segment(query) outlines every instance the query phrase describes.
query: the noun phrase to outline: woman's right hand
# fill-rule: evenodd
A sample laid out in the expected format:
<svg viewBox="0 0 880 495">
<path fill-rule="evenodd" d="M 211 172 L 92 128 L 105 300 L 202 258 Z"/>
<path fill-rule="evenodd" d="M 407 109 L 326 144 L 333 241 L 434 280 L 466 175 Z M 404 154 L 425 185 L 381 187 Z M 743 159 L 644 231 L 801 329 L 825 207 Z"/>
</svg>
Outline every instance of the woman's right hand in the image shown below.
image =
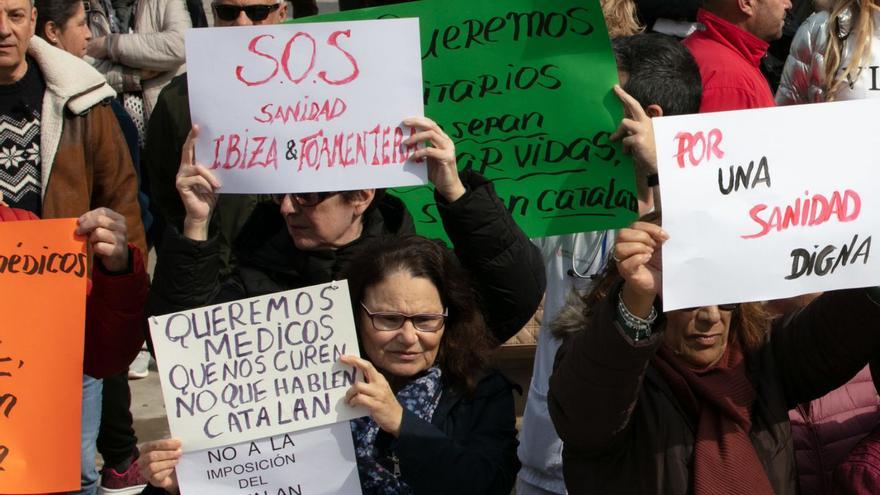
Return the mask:
<svg viewBox="0 0 880 495">
<path fill-rule="evenodd" d="M 218 195 L 217 190 L 221 187 L 220 183 L 207 168 L 195 162 L 195 141 L 199 132 L 199 127 L 194 125 L 188 135 L 183 147 L 180 166 L 176 179 L 176 186 L 186 211 L 183 233 L 186 237 L 195 240 L 207 240 L 209 224 L 212 210 L 216 204 Z"/>
<path fill-rule="evenodd" d="M 628 228 L 621 229 L 618 233 L 613 252 L 613 257 L 617 264 L 618 271 L 624 280 L 622 296 L 627 307 L 636 316 L 647 317 L 655 298 L 660 292 L 662 285 L 661 255 L 660 248 L 669 236 L 661 227 L 653 223 L 637 221 Z"/>
<path fill-rule="evenodd" d="M 167 439 L 145 443 L 140 449 L 140 455 L 137 461 L 143 478 L 154 487 L 163 489 L 174 495 L 179 495 L 179 488 L 176 477 L 175 468 L 182 454 L 181 443 L 178 439 Z"/>
</svg>

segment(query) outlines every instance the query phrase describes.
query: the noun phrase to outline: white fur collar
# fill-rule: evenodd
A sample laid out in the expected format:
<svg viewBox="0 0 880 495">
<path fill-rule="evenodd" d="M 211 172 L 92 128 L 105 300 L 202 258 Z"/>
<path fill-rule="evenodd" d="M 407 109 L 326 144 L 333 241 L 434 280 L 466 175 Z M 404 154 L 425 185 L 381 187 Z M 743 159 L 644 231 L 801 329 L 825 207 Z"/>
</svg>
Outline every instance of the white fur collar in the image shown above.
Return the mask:
<svg viewBox="0 0 880 495">
<path fill-rule="evenodd" d="M 33 36 L 30 41 L 28 52 L 36 61 L 44 77 L 47 86 L 47 90 L 66 103 L 67 108 L 75 114 L 81 114 L 104 99 L 115 97 L 115 91 L 108 85 L 104 76 L 86 62 L 60 49 L 54 47 L 38 36 Z"/>
</svg>

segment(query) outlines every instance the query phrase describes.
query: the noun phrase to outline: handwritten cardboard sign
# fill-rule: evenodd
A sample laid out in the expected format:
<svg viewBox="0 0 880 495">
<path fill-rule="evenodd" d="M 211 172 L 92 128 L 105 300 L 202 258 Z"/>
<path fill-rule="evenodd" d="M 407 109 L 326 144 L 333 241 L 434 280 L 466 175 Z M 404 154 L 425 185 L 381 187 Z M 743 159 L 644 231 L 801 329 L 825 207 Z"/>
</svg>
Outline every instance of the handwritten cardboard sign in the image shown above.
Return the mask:
<svg viewBox="0 0 880 495">
<path fill-rule="evenodd" d="M 75 237 L 76 219 L 0 222 L 0 493 L 11 494 L 56 492 L 78 490 L 80 485 L 80 441 L 83 351 L 87 270 L 87 259 L 84 240 Z"/>
<path fill-rule="evenodd" d="M 608 140 L 623 115 L 621 104 L 610 90 L 618 81 L 615 62 L 598 0 L 425 0 L 392 6 L 358 10 L 310 18 L 306 21 L 419 17 L 421 25 L 422 70 L 424 77 L 425 115 L 437 121 L 456 144 L 459 167 L 474 169 L 493 181 L 500 198 L 527 235 L 534 237 L 622 227 L 636 218 L 637 206 L 632 161 L 617 144 Z M 430 186 L 393 191 L 408 205 L 419 233 L 431 237 L 445 237 Z"/>
<path fill-rule="evenodd" d="M 313 429 L 284 434 L 240 444 L 184 454 L 176 468 L 178 480 L 182 493 L 210 493 L 214 495 L 238 495 L 245 493 L 297 495 L 360 495 L 361 491 L 350 426 L 347 421 Z"/>
<path fill-rule="evenodd" d="M 338 364 L 339 356 L 346 354 L 360 356 L 346 280 L 176 313 L 149 319 L 171 433 L 182 441 L 186 451 L 202 450 L 315 427 L 367 415 L 363 409 L 350 407 L 344 403 L 344 395 L 357 378 L 356 368 Z"/>
<path fill-rule="evenodd" d="M 783 298 L 811 292 L 876 285 L 880 284 L 880 259 L 872 250 L 873 237 L 880 235 L 880 185 L 877 180 L 880 161 L 876 152 L 876 137 L 872 124 L 880 108 L 880 101 L 845 102 L 663 118 L 654 122 L 658 155 L 664 226 L 672 238 L 663 247 L 663 298 L 665 310 L 696 306 Z M 844 122 L 848 125 L 827 125 L 815 136 L 805 134 L 804 124 L 810 122 Z"/>
<path fill-rule="evenodd" d="M 189 30 L 186 34 L 189 99 L 192 121 L 202 127 L 195 151 L 199 162 L 211 169 L 228 193 L 272 193 L 329 191 L 421 184 L 426 183 L 426 166 L 407 160 L 416 147 L 401 144 L 415 130 L 401 126 L 404 118 L 423 115 L 418 44 L 418 19 L 306 25 L 283 25 Z"/>
</svg>

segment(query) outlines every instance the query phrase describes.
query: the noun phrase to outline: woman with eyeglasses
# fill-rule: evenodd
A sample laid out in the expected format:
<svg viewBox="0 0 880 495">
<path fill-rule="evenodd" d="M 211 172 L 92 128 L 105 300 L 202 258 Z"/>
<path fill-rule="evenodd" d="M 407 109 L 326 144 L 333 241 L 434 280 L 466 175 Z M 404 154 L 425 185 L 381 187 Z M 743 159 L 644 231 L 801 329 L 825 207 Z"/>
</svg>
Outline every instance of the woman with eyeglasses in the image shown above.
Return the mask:
<svg viewBox="0 0 880 495">
<path fill-rule="evenodd" d="M 510 494 L 518 468 L 514 405 L 511 385 L 501 374 L 489 370 L 487 363 L 492 343 L 466 273 L 444 246 L 417 236 L 379 240 L 355 260 L 348 275 L 353 307 L 361 309 L 356 318 L 363 359 L 345 355 L 342 362 L 359 367 L 369 381 L 355 384 L 346 395 L 348 404 L 367 407 L 372 416 L 351 421 L 363 493 L 368 494 Z"/>
<path fill-rule="evenodd" d="M 352 306 L 359 309 L 356 320 L 364 360 L 345 355 L 342 362 L 359 367 L 369 381 L 355 384 L 346 394 L 347 403 L 366 407 L 372 416 L 351 421 L 362 488 L 365 494 L 510 494 L 518 468 L 514 405 L 511 384 L 498 373 L 488 369 L 487 360 L 493 344 L 466 273 L 443 245 L 417 236 L 382 239 L 372 244 L 354 261 L 348 274 Z"/>
<path fill-rule="evenodd" d="M 347 404 L 365 407 L 371 415 L 350 421 L 362 491 L 366 495 L 420 494 L 509 495 L 518 469 L 513 387 L 501 374 L 488 368 L 488 356 L 493 345 L 468 275 L 449 250 L 439 243 L 414 235 L 374 239 L 354 260 L 346 275 L 363 359 L 345 355 L 340 360 L 361 370 L 367 381 L 354 384 L 346 393 Z M 146 478 L 169 493 L 180 493 L 172 474 L 180 455 L 180 443 L 174 439 L 147 444 L 141 460 Z M 162 493 L 153 487 L 144 493 Z"/>
<path fill-rule="evenodd" d="M 474 172 L 457 172 L 454 143 L 436 123 L 426 118 L 411 118 L 403 123 L 418 131 L 403 144 L 427 142 L 432 146 L 415 151 L 413 158 L 427 165 L 429 179 L 434 186 L 437 214 L 454 246 L 456 258 L 473 283 L 473 288 L 459 281 L 452 255 L 432 242 L 396 238 L 372 249 L 369 241 L 414 233 L 413 221 L 399 198 L 374 190 L 279 195 L 257 206 L 234 245 L 237 266 L 230 278 L 220 281 L 218 274 L 220 263 L 217 236 L 208 227 L 220 184 L 208 169 L 193 162 L 195 128 L 187 140 L 176 183 L 187 213 L 180 232 L 170 228 L 156 266 L 148 312 L 160 314 L 343 279 L 348 268 L 364 351 L 398 397 L 377 385 L 382 380 L 372 371 L 370 385 L 349 394 L 352 403 L 388 406 L 373 411 L 373 419 L 386 434 L 407 426 L 405 412 L 402 427 L 399 418 L 409 399 L 399 396 L 410 377 L 421 377 L 436 364 L 452 366 L 442 380 L 450 380 L 447 398 L 462 396 L 482 397 L 478 384 L 489 349 L 514 335 L 534 313 L 543 294 L 545 280 L 541 256 L 513 220 L 490 183 Z M 496 446 L 460 458 L 461 469 L 473 476 L 489 476 L 481 486 L 493 490 L 471 493 L 509 493 L 517 468 L 512 400 L 509 387 L 496 376 L 489 384 L 492 394 L 504 394 L 504 406 L 511 421 L 497 424 L 490 434 L 505 446 L 503 457 Z M 171 440 L 145 446 L 139 463 L 155 487 L 174 487 L 168 464 L 161 463 L 179 446 Z M 467 438 L 454 435 L 444 451 L 439 434 L 456 425 L 431 423 L 438 429 L 420 429 L 420 443 L 448 454 L 473 450 L 453 447 Z M 421 487 L 416 493 L 450 493 L 438 478 L 410 479 Z M 399 461 L 400 473 L 428 473 L 437 467 Z M 441 269 L 439 275 L 425 275 L 417 263 L 432 263 Z M 383 454 L 370 453 L 372 470 L 388 464 Z M 378 436 L 376 428 L 364 426 L 364 438 Z M 361 270 L 373 270 L 366 281 L 356 282 Z M 465 482 L 456 491 L 469 490 Z"/>
<path fill-rule="evenodd" d="M 620 231 L 613 252 L 615 260 L 593 292 L 556 321 L 556 331 L 565 336 L 550 383 L 549 412 L 564 443 L 563 464 L 566 483 L 569 493 L 712 494 L 797 494 L 796 467 L 788 412 L 795 404 L 817 398 L 846 382 L 880 352 L 880 288 L 829 291 L 789 318 L 772 320 L 759 303 L 692 308 L 663 313 L 661 299 L 661 248 L 668 235 L 649 219 Z"/>
</svg>

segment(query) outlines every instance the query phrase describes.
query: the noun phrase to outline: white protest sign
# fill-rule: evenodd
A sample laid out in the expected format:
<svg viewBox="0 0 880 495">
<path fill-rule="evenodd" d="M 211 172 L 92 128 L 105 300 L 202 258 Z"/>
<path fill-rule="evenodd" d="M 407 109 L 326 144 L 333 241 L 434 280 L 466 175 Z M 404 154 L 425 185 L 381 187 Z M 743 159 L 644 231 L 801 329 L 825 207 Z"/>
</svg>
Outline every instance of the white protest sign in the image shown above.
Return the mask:
<svg viewBox="0 0 880 495">
<path fill-rule="evenodd" d="M 213 171 L 227 193 L 274 193 L 331 191 L 426 184 L 426 166 L 407 159 L 417 147 L 401 144 L 414 130 L 401 124 L 405 118 L 423 115 L 420 45 L 418 18 L 368 21 L 195 29 L 185 32 L 190 110 L 193 123 L 201 127 L 196 146 L 196 160 Z"/>
<path fill-rule="evenodd" d="M 347 421 L 330 425 L 214 449 L 185 453 L 175 469 L 182 494 L 240 495 L 244 493 L 252 494 L 315 495 L 361 495 L 361 491 L 350 425 Z"/>
<path fill-rule="evenodd" d="M 182 441 L 186 451 L 202 450 L 315 427 L 368 415 L 365 410 L 345 405 L 343 396 L 357 378 L 356 368 L 339 364 L 337 359 L 344 354 L 360 356 L 346 280 L 150 318 L 150 325 L 171 434 Z"/>
<path fill-rule="evenodd" d="M 880 260 L 871 250 L 873 236 L 880 234 L 880 160 L 874 123 L 880 110 L 880 101 L 854 101 L 662 118 L 654 119 L 663 213 L 663 227 L 671 236 L 663 248 L 663 303 L 666 310 L 698 306 L 785 298 L 811 292 L 880 285 Z M 818 133 L 814 125 L 824 123 Z"/>
</svg>

